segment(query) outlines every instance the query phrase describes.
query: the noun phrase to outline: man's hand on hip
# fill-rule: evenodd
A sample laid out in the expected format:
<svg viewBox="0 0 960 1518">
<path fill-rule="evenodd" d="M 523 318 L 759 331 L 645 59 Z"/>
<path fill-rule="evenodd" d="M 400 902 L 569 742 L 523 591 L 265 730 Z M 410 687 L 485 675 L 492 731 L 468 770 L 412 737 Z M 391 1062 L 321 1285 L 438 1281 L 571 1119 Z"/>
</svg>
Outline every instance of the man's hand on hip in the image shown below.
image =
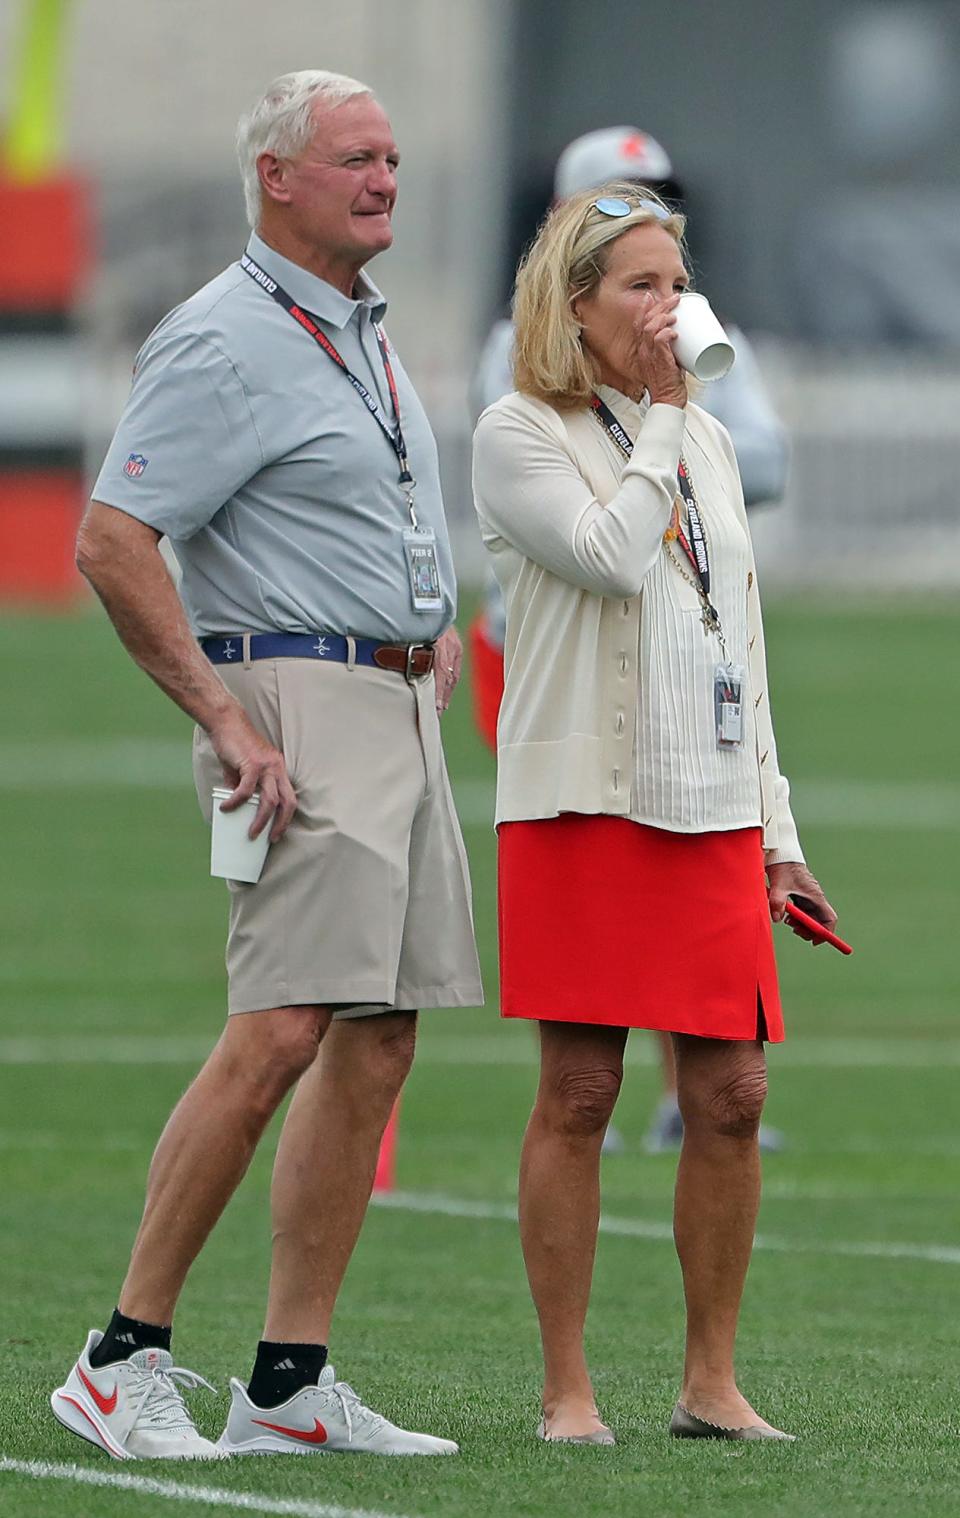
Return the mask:
<svg viewBox="0 0 960 1518">
<path fill-rule="evenodd" d="M 436 703 L 438 714 L 442 714 L 446 710 L 461 674 L 463 650 L 462 643 L 455 627 L 451 627 L 436 640 L 434 665 L 436 692 Z"/>
<path fill-rule="evenodd" d="M 296 795 L 289 779 L 283 754 L 265 739 L 252 724 L 241 707 L 226 714 L 209 735 L 214 749 L 222 764 L 226 783 L 233 787 L 233 795 L 221 804 L 221 810 L 227 812 L 236 809 L 258 791 L 260 799 L 256 817 L 249 831 L 250 837 L 256 838 L 271 821 L 270 839 L 274 844 L 283 835 L 297 811 Z"/>
</svg>

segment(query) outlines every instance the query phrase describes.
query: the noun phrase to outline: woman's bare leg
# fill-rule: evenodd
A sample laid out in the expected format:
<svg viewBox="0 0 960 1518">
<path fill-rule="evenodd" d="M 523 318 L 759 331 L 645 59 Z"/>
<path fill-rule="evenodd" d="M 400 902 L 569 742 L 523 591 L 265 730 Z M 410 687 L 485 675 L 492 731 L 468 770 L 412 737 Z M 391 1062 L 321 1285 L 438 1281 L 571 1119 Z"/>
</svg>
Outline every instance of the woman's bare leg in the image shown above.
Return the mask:
<svg viewBox="0 0 960 1518">
<path fill-rule="evenodd" d="M 539 1319 L 544 1355 L 543 1405 L 548 1432 L 557 1437 L 589 1433 L 601 1428 L 585 1358 L 583 1339 L 599 1223 L 599 1161 L 603 1135 L 619 1094 L 627 1030 L 576 1024 L 541 1022 L 541 1076 L 535 1104 L 526 1130 L 521 1159 L 519 1206 L 521 1239 L 529 1282 Z"/>
<path fill-rule="evenodd" d="M 685 1125 L 677 1179 L 674 1224 L 676 1244 L 682 1270 L 687 1313 L 686 1351 L 681 1401 L 694 1414 L 720 1426 L 739 1427 L 763 1423 L 737 1388 L 734 1366 L 734 1344 L 743 1289 L 750 1258 L 760 1194 L 760 1163 L 757 1136 L 766 1090 L 765 1056 L 762 1043 L 705 1039 L 676 1034 L 675 1039 L 679 1100 Z"/>
</svg>

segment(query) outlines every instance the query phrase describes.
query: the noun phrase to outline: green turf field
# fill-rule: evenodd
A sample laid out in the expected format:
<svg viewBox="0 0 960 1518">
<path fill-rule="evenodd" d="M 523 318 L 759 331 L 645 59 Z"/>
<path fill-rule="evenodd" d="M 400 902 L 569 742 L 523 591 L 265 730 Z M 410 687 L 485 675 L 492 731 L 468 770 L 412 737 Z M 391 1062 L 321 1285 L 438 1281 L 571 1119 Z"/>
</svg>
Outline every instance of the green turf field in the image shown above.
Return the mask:
<svg viewBox="0 0 960 1518">
<path fill-rule="evenodd" d="M 802 1436 L 794 1446 L 672 1443 L 664 1432 L 678 1383 L 682 1326 L 678 1270 L 669 1236 L 673 1158 L 646 1158 L 640 1145 L 657 1084 L 648 1040 L 637 1034 L 618 1118 L 629 1152 L 604 1162 L 607 1232 L 601 1240 L 588 1340 L 601 1408 L 621 1440 L 614 1450 L 548 1448 L 537 1442 L 538 1344 L 512 1215 L 518 1147 L 536 1076 L 529 1031 L 497 1022 L 491 812 L 493 763 L 473 736 L 463 694 L 447 716 L 448 756 L 466 820 L 488 994 L 486 1011 L 426 1013 L 402 1119 L 396 1204 L 372 1210 L 342 1297 L 331 1352 L 339 1373 L 399 1421 L 457 1437 L 464 1451 L 456 1461 L 275 1458 L 204 1467 L 116 1465 L 57 1426 L 46 1404 L 84 1339 L 111 1309 L 138 1214 L 146 1165 L 164 1118 L 216 1035 L 222 1017 L 223 888 L 205 875 L 207 840 L 190 787 L 188 725 L 130 664 L 97 611 L 59 620 L 7 616 L 0 624 L 4 654 L 0 1124 L 3 1379 L 0 1383 L 0 1514 L 83 1516 L 272 1512 L 579 1518 L 579 1514 L 946 1515 L 960 1514 L 960 1030 L 957 963 L 960 723 L 955 668 L 960 612 L 946 603 L 843 606 L 841 597 L 767 607 L 772 689 L 783 768 L 793 777 L 801 837 L 857 951 L 850 961 L 777 932 L 791 1041 L 773 1052 L 770 1120 L 788 1132 L 789 1151 L 768 1161 L 758 1248 L 748 1284 L 739 1355 L 742 1386 L 765 1416 Z M 201 1427 L 215 1436 L 223 1422 L 227 1376 L 246 1373 L 260 1326 L 268 1256 L 269 1140 L 190 1279 L 177 1322 L 176 1356 L 222 1388 L 196 1397 Z M 180 1493 L 80 1484 L 76 1470 L 176 1485 Z M 71 1479 L 39 1479 L 1 1460 L 72 1466 Z M 210 1507 L 181 1488 L 222 1494 Z"/>
</svg>

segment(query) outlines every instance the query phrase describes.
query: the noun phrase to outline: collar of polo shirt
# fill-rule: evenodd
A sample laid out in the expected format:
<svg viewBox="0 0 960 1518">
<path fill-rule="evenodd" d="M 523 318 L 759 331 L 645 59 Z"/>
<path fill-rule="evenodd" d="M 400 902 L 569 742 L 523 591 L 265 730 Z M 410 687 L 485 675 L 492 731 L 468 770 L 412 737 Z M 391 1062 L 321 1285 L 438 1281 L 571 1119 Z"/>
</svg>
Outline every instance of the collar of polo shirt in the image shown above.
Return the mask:
<svg viewBox="0 0 960 1518">
<path fill-rule="evenodd" d="M 343 329 L 360 305 L 366 306 L 373 320 L 380 323 L 385 315 L 387 304 L 383 295 L 362 270 L 357 278 L 358 299 L 351 299 L 322 279 L 278 253 L 255 233 L 251 233 L 247 246 L 247 254 L 270 275 L 302 308 L 338 329 Z"/>
</svg>

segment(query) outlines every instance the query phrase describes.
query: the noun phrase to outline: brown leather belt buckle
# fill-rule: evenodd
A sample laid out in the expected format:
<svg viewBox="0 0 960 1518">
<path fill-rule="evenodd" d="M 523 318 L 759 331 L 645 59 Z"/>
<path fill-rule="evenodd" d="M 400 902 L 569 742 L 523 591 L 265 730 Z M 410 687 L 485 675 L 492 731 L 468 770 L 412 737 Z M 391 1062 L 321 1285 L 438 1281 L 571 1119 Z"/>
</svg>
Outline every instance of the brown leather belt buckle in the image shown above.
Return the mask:
<svg viewBox="0 0 960 1518">
<path fill-rule="evenodd" d="M 422 678 L 430 674 L 433 668 L 435 655 L 434 648 L 415 644 L 409 644 L 406 650 L 405 677 L 408 681 L 412 678 Z"/>
<path fill-rule="evenodd" d="M 401 673 L 408 681 L 415 678 L 423 678 L 430 674 L 434 667 L 435 651 L 432 645 L 409 644 L 407 645 L 382 645 L 374 650 L 373 658 L 378 667 Z"/>
</svg>

